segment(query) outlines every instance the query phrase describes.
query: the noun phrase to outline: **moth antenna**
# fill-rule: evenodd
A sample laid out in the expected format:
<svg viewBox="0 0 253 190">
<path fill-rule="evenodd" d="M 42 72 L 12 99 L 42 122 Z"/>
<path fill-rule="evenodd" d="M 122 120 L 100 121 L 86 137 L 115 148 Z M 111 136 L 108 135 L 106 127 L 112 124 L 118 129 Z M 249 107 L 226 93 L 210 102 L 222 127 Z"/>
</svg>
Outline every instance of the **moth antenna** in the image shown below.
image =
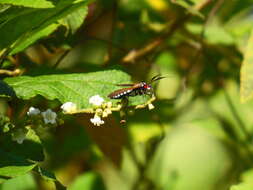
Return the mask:
<svg viewBox="0 0 253 190">
<path fill-rule="evenodd" d="M 158 77 L 162 75 L 160 74 L 155 75 L 153 78 L 152 76 L 151 82 L 155 81 L 157 77 L 158 79 Z"/>
<path fill-rule="evenodd" d="M 156 82 L 154 81 L 160 80 L 164 78 L 168 78 L 165 76 L 161 76 L 160 74 L 155 76 L 151 79 L 151 83 Z"/>
</svg>

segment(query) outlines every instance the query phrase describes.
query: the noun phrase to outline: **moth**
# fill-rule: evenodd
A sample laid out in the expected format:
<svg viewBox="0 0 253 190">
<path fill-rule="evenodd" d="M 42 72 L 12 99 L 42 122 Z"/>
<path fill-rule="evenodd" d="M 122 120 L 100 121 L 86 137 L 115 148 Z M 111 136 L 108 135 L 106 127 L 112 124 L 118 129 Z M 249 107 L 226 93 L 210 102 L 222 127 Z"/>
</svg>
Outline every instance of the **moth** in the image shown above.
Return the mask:
<svg viewBox="0 0 253 190">
<path fill-rule="evenodd" d="M 145 94 L 152 95 L 153 93 L 153 88 L 151 85 L 151 83 L 156 82 L 154 81 L 160 80 L 164 78 L 166 77 L 164 77 L 159 75 L 155 75 L 151 80 L 150 84 L 149 84 L 145 82 L 136 83 L 132 84 L 117 84 L 117 86 L 128 87 L 126 88 L 122 88 L 113 92 L 108 95 L 109 98 L 114 99 L 121 99 L 126 98 L 130 96 L 144 95 Z"/>
</svg>

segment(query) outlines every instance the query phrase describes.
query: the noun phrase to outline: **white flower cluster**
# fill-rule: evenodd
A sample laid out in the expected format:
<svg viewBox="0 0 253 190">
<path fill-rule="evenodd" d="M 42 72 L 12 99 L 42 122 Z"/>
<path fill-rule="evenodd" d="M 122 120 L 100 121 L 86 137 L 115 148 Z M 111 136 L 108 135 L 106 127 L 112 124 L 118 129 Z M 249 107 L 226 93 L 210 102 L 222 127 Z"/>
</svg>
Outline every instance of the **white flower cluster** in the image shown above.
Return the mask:
<svg viewBox="0 0 253 190">
<path fill-rule="evenodd" d="M 104 124 L 104 121 L 100 119 L 102 118 L 97 115 L 95 115 L 93 119 L 92 117 L 90 120 L 92 124 L 93 123 L 95 126 L 99 126 Z"/>
<path fill-rule="evenodd" d="M 41 114 L 43 118 L 45 124 L 56 124 L 57 114 L 50 109 L 45 110 L 47 111 L 41 112 L 38 108 L 30 107 L 27 113 L 27 115 L 32 117 L 37 115 Z"/>
<path fill-rule="evenodd" d="M 100 118 L 102 117 L 106 117 L 113 112 L 111 112 L 112 103 L 110 102 L 105 103 L 103 98 L 98 95 L 95 95 L 91 97 L 90 96 L 89 103 L 95 106 L 96 108 L 94 118 L 91 118 L 90 120 L 95 126 L 99 126 L 104 124 L 105 122 Z"/>
</svg>

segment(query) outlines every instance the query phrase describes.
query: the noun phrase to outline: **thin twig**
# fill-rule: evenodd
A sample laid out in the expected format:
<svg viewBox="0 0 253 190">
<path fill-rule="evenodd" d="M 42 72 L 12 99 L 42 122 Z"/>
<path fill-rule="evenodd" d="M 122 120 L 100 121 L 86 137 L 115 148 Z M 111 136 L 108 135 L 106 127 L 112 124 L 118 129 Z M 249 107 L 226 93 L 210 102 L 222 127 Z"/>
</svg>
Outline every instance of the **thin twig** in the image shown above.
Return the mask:
<svg viewBox="0 0 253 190">
<path fill-rule="evenodd" d="M 128 54 L 123 57 L 122 62 L 125 63 L 129 63 L 133 62 L 138 59 L 146 55 L 157 48 L 158 47 L 170 36 L 179 28 L 190 18 L 191 18 L 191 14 L 189 13 L 188 13 L 183 16 L 175 20 L 170 27 L 170 29 L 164 34 L 151 41 L 151 42 L 147 44 L 143 47 L 139 49 L 130 51 Z M 199 11 L 205 7 L 210 3 L 213 1 L 211 0 L 207 0 L 201 4 L 199 4 L 195 7 L 193 8 L 198 11 Z"/>
<path fill-rule="evenodd" d="M 194 71 L 196 64 L 198 61 L 200 57 L 202 52 L 204 51 L 205 45 L 204 39 L 207 26 L 209 24 L 213 17 L 221 6 L 223 4 L 224 0 L 218 0 L 214 5 L 207 16 L 203 26 L 202 30 L 200 34 L 200 38 L 199 43 L 200 43 L 200 47 L 198 47 L 196 52 L 195 55 L 194 57 L 193 55 L 192 63 L 189 65 L 191 65 L 189 69 L 187 69 L 187 75 L 186 73 L 185 78 L 186 82 L 188 78 L 193 71 Z"/>
<path fill-rule="evenodd" d="M 88 113 L 96 113 L 96 109 L 92 108 L 88 108 L 86 109 L 82 109 L 74 111 L 66 112 L 64 113 L 67 114 L 73 114 Z M 152 102 L 156 100 L 156 97 L 154 96 L 152 96 L 148 101 L 140 105 L 133 106 L 129 106 L 134 108 L 132 109 L 142 109 L 146 107 L 150 104 L 152 104 Z M 115 111 L 120 111 L 122 109 L 122 105 L 120 103 L 118 106 L 110 108 L 110 109 L 112 112 Z"/>
<path fill-rule="evenodd" d="M 113 6 L 112 15 L 112 21 L 111 28 L 110 37 L 110 41 L 112 41 L 113 37 L 113 32 L 115 28 L 117 21 L 117 14 L 118 8 L 117 10 L 118 4 L 118 3 L 119 2 L 115 1 Z M 113 47 L 111 42 L 109 45 L 108 52 L 108 60 L 110 60 L 112 56 L 112 51 Z"/>
<path fill-rule="evenodd" d="M 0 56 L 0 67 L 1 67 L 6 57 L 9 53 L 10 52 L 10 48 L 6 48 L 8 49 L 3 50 L 2 54 Z"/>
<path fill-rule="evenodd" d="M 21 72 L 21 70 L 20 69 L 16 69 L 13 71 L 8 70 L 0 69 L 0 75 L 3 74 L 11 76 L 16 76 L 20 74 Z"/>
</svg>

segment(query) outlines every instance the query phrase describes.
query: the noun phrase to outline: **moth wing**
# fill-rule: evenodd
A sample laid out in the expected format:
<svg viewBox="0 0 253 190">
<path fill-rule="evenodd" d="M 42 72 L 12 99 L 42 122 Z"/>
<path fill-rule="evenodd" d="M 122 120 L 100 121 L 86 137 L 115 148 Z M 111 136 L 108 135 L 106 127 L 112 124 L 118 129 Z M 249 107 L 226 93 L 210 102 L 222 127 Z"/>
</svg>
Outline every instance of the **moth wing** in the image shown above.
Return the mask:
<svg viewBox="0 0 253 190">
<path fill-rule="evenodd" d="M 134 86 L 134 84 L 117 84 L 117 86 Z"/>
<path fill-rule="evenodd" d="M 119 94 L 123 93 L 127 91 L 131 91 L 130 92 L 134 89 L 132 88 L 124 88 L 117 90 L 109 94 L 108 97 L 111 98 Z"/>
</svg>

